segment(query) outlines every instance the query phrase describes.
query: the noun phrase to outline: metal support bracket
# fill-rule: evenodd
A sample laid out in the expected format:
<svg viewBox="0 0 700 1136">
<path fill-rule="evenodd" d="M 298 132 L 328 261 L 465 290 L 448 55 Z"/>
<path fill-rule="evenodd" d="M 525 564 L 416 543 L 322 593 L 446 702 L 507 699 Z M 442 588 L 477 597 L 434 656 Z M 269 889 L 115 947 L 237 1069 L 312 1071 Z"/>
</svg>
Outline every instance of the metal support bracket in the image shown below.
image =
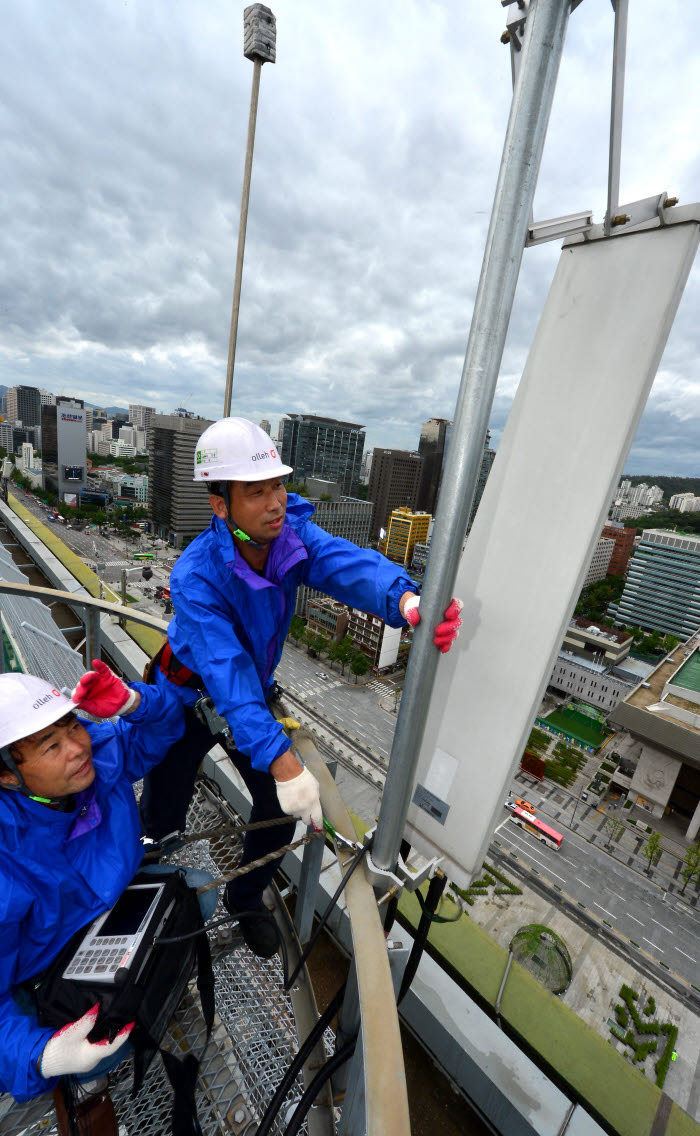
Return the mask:
<svg viewBox="0 0 700 1136">
<path fill-rule="evenodd" d="M 412 872 L 399 852 L 397 866 L 395 872 L 377 867 L 372 860 L 371 849 L 376 826 L 364 833 L 364 843 L 369 849 L 365 857 L 367 877 L 374 888 L 389 888 L 393 894 L 399 894 L 405 889 L 410 892 L 414 892 L 433 875 L 443 857 L 435 857 L 426 862 L 417 872 Z"/>
</svg>

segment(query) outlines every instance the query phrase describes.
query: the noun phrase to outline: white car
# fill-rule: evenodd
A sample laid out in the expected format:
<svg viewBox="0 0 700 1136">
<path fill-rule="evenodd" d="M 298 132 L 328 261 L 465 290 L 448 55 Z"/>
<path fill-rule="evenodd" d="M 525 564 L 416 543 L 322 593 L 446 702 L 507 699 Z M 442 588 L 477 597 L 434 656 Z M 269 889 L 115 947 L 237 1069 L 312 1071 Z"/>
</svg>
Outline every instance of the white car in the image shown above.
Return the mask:
<svg viewBox="0 0 700 1136">
<path fill-rule="evenodd" d="M 509 797 L 504 802 L 504 807 L 512 810 L 515 806 L 515 801 Z"/>
<path fill-rule="evenodd" d="M 328 679 L 328 675 L 324 672 L 320 671 L 316 671 L 315 675 L 320 678 L 326 680 Z"/>
</svg>

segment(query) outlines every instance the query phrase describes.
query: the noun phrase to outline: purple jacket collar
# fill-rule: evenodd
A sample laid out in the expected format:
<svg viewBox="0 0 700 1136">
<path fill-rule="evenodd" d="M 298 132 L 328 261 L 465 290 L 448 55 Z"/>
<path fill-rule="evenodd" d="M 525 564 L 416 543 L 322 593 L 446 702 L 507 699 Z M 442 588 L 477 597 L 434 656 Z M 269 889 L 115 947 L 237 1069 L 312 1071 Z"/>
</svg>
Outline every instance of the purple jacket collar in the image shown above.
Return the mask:
<svg viewBox="0 0 700 1136">
<path fill-rule="evenodd" d="M 243 580 L 249 587 L 258 590 L 280 583 L 289 570 L 300 561 L 309 557 L 302 541 L 286 519 L 280 534 L 271 543 L 263 575 L 256 573 L 247 563 L 236 548 L 231 534 L 225 522 L 217 517 L 213 517 L 212 524 L 217 536 L 219 549 L 227 568 L 235 575 Z"/>
</svg>

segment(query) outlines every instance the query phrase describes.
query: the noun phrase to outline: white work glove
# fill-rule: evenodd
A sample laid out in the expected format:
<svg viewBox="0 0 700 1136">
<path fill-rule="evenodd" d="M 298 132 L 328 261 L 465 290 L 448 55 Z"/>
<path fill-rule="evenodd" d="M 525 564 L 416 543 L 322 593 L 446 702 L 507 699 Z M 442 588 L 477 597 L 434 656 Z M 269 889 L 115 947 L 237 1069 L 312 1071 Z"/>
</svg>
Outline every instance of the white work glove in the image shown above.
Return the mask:
<svg viewBox="0 0 700 1136">
<path fill-rule="evenodd" d="M 312 825 L 318 832 L 323 826 L 323 815 L 320 801 L 318 781 L 305 766 L 297 776 L 289 780 L 275 782 L 279 804 L 283 812 L 290 816 L 298 817 L 307 826 Z"/>
<path fill-rule="evenodd" d="M 51 1037 L 44 1048 L 39 1062 L 38 1069 L 41 1076 L 48 1078 L 70 1074 L 81 1074 L 91 1072 L 104 1058 L 112 1056 L 127 1041 L 135 1023 L 131 1022 L 124 1027 L 111 1042 L 106 1039 L 95 1043 L 87 1042 L 87 1036 L 94 1027 L 99 1010 L 99 1004 L 96 1004 L 79 1019 L 64 1026 Z"/>
</svg>

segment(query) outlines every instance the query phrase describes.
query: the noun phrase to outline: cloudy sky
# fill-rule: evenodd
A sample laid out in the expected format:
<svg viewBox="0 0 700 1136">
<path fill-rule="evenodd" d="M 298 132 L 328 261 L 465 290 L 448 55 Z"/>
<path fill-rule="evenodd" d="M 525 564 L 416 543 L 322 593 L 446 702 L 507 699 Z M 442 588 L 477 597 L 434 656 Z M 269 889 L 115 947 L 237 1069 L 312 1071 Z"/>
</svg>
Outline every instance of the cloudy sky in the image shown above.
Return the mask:
<svg viewBox="0 0 700 1136">
<path fill-rule="evenodd" d="M 453 413 L 510 100 L 510 56 L 499 40 L 506 19 L 499 0 L 336 0 L 321 6 L 302 0 L 276 0 L 278 64 L 263 67 L 232 412 L 257 419 L 306 410 L 366 424 L 368 445 L 416 446 L 422 420 Z M 242 57 L 242 5 L 219 0 L 0 0 L 3 29 L 0 74 L 0 383 L 28 382 L 104 405 L 146 402 L 166 411 L 181 403 L 207 417 L 221 416 L 252 63 Z M 700 198 L 697 120 L 700 56 L 687 0 L 631 0 L 621 201 L 669 190 L 686 202 Z M 534 212 L 542 218 L 591 207 L 601 221 L 605 205 L 612 20 L 611 0 L 585 0 L 572 15 Z M 700 271 L 691 278 L 628 464 L 630 472 L 700 474 Z M 559 255 L 552 244 L 526 251 L 492 418 L 497 443 Z"/>
</svg>

